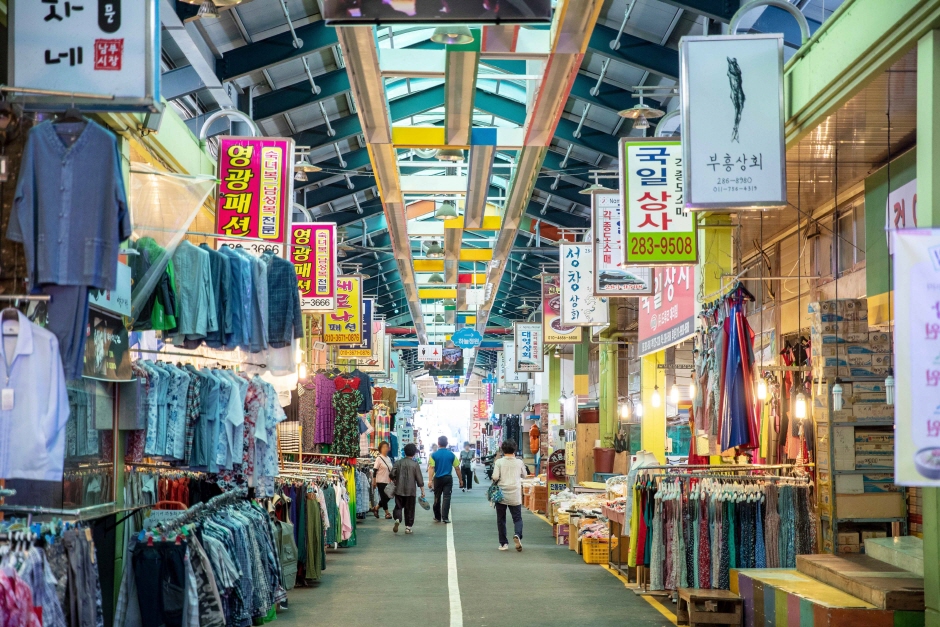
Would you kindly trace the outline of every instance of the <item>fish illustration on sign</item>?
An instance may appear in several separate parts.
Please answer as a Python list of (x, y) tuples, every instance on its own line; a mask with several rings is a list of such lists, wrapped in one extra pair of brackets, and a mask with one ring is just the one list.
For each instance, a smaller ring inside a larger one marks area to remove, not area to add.
[(743, 80), (742, 71), (738, 63), (737, 58), (726, 57), (728, 63), (727, 76), (728, 76), (731, 90), (730, 97), (735, 109), (735, 118), (731, 140), (740, 143), (739, 136), (739, 128), (745, 101), (745, 96), (743, 88)]

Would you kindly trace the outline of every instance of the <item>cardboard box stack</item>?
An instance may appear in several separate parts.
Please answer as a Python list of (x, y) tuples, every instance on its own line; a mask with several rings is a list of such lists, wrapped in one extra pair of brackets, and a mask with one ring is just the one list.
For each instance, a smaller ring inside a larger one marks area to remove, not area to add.
[(812, 356), (815, 375), (830, 380), (836, 377), (885, 377), (892, 365), (892, 339), (890, 333), (869, 331), (867, 299), (841, 299), (810, 303)]
[(922, 497), (922, 488), (907, 488), (908, 506), (908, 521), (910, 534), (919, 537), (923, 538)]

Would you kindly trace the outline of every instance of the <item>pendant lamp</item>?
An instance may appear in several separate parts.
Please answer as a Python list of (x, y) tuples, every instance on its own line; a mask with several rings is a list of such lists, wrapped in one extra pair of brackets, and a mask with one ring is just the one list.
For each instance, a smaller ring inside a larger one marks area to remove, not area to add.
[(757, 390), (756, 394), (758, 399), (762, 401), (766, 399), (767, 395), (767, 386), (765, 380), (762, 378), (760, 378), (757, 385)]
[(589, 186), (577, 192), (582, 195), (587, 195), (602, 194), (613, 193), (613, 190), (597, 183), (594, 183)]
[(651, 405), (655, 408), (660, 407), (661, 403), (661, 398), (659, 390), (658, 385), (655, 385), (651, 397)]
[(630, 401), (626, 401), (621, 404), (620, 411), (620, 415), (621, 419), (626, 420), (630, 418)]
[(689, 398), (694, 401), (696, 394), (696, 386), (694, 381), (694, 377), (690, 379), (689, 390)]
[(438, 206), (434, 214), (434, 218), (438, 220), (446, 220), (458, 217), (458, 215), (455, 204), (450, 201), (445, 201)]
[(448, 45), (465, 45), (473, 42), (474, 38), (468, 26), (455, 24), (436, 28), (430, 38), (432, 42)]
[(843, 391), (844, 391), (841, 378), (837, 377), (832, 388), (832, 405), (834, 411), (841, 411), (843, 407)]
[(644, 414), (644, 410), (642, 402), (640, 402), (635, 405), (633, 412), (634, 414), (637, 418), (642, 418)]
[(806, 399), (804, 392), (799, 392), (796, 397), (795, 406), (795, 417), (800, 420), (804, 420), (807, 416), (807, 412)]
[(895, 379), (893, 375), (893, 369), (889, 369), (887, 378), (885, 380), (886, 404), (890, 405), (894, 405), (895, 399)]
[(428, 283), (437, 284), (444, 284), (444, 279), (439, 273), (435, 273), (428, 279)]
[(670, 398), (673, 405), (677, 406), (680, 400), (679, 391), (678, 385), (674, 383), (670, 391)]

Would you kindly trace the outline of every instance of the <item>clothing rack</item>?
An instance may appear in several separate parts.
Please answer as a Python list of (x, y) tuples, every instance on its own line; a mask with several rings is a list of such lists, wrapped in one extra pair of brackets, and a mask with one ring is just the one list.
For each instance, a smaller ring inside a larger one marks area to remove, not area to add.
[(188, 353), (176, 351), (170, 351), (146, 349), (131, 348), (132, 352), (152, 354), (183, 357), (207, 359), (211, 361), (226, 362), (241, 365), (247, 365), (256, 366), (262, 368), (266, 368), (268, 364), (236, 360), (227, 358), (221, 358), (203, 355), (196, 353)]
[(171, 533), (179, 529), (185, 525), (195, 521), (199, 516), (210, 513), (239, 501), (248, 498), (248, 489), (240, 488), (214, 497), (205, 503), (200, 503), (187, 510), (179, 517), (165, 524), (157, 525), (161, 532), (165, 534)]

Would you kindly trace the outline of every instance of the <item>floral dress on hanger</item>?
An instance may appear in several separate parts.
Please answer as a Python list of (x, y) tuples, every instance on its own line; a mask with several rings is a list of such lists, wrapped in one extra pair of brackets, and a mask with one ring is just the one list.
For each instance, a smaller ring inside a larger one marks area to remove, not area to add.
[(338, 376), (334, 380), (336, 391), (332, 399), (332, 404), (335, 411), (335, 422), (331, 452), (337, 455), (356, 457), (359, 453), (359, 432), (358, 411), (362, 398), (361, 392), (357, 389), (360, 382), (359, 378)]

